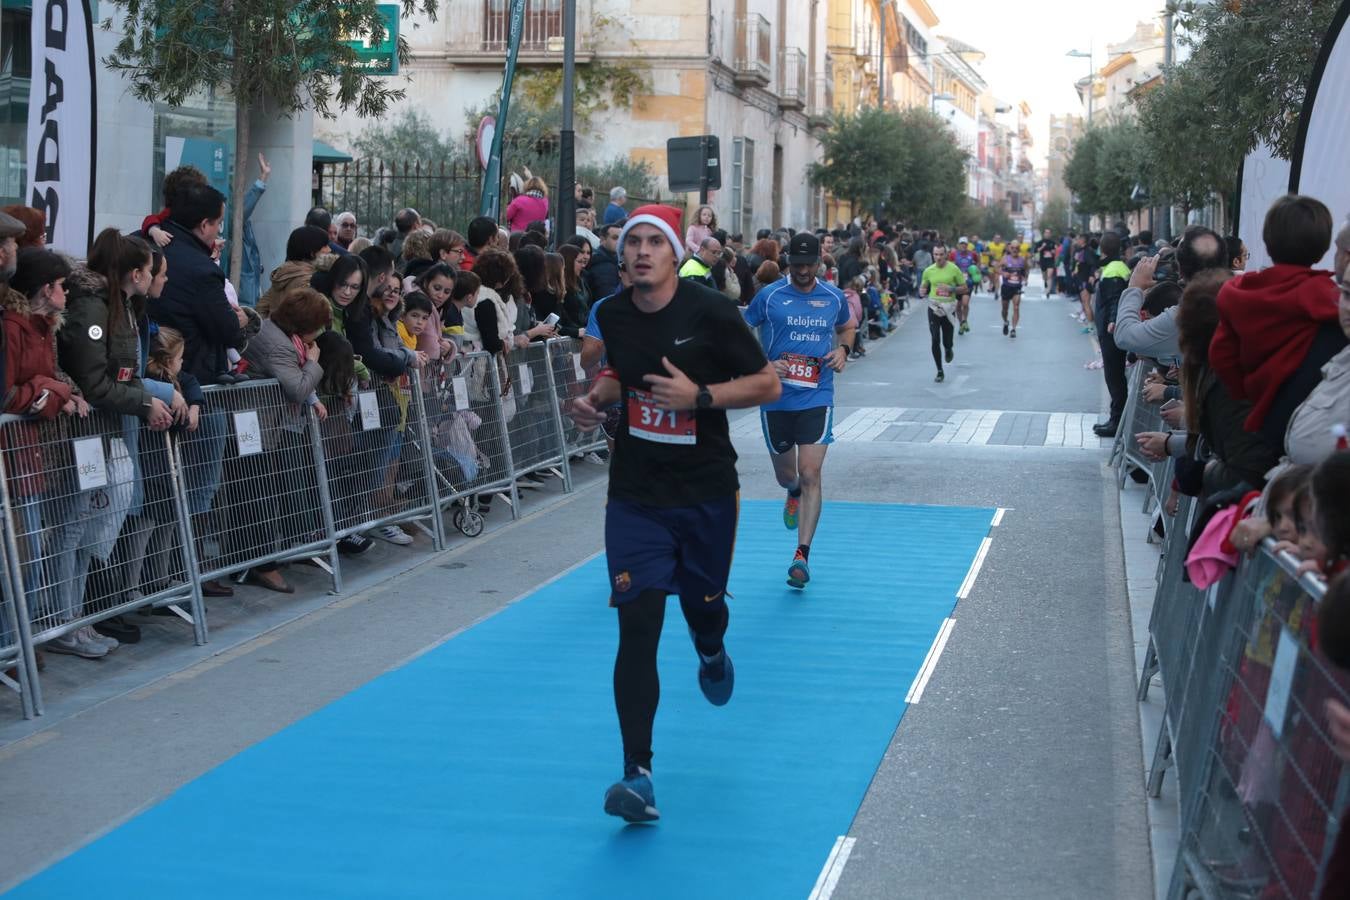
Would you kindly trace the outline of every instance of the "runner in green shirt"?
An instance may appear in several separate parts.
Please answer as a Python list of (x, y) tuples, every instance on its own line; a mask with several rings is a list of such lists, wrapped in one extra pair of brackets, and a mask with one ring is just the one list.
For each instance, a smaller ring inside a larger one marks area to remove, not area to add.
[(954, 358), (953, 345), (959, 298), (968, 293), (967, 277), (960, 267), (948, 260), (948, 249), (940, 244), (933, 249), (934, 263), (923, 272), (920, 288), (920, 296), (928, 299), (928, 322), (932, 341), (931, 346), (933, 357), (937, 368), (936, 383), (944, 382), (943, 355), (944, 346), (946, 363), (951, 363)]

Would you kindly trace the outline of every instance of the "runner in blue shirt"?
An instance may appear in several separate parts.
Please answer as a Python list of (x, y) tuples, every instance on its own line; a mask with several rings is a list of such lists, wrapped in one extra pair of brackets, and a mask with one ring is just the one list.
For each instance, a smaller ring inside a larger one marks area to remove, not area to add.
[(798, 531), (798, 545), (788, 572), (788, 585), (801, 589), (809, 580), (808, 557), (822, 506), (821, 469), (832, 434), (834, 372), (843, 372), (857, 327), (842, 291), (816, 278), (820, 255), (819, 238), (805, 231), (792, 237), (788, 250), (789, 275), (761, 290), (744, 312), (747, 323), (760, 329), (761, 342), (783, 385), (780, 399), (761, 408), (762, 426), (778, 482), (788, 491), (784, 512), (784, 526)]
[(964, 236), (958, 239), (958, 245), (952, 256), (952, 260), (967, 278), (967, 292), (958, 299), (958, 316), (960, 324), (958, 333), (963, 335), (969, 332), (970, 328), (968, 321), (970, 297), (980, 286), (978, 278), (972, 274), (972, 266), (978, 271), (979, 265), (979, 255), (971, 249), (968, 239)]

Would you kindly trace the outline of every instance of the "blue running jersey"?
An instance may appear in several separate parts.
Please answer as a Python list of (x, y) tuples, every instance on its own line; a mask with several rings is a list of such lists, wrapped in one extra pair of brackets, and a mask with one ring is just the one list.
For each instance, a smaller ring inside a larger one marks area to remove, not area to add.
[(833, 405), (833, 371), (824, 364), (824, 358), (834, 349), (836, 330), (851, 323), (851, 314), (847, 301), (840, 289), (819, 280), (810, 292), (801, 292), (785, 277), (761, 290), (745, 310), (746, 323), (760, 329), (761, 342), (770, 361), (786, 359), (792, 367), (792, 373), (784, 379), (780, 400), (763, 406), (764, 410), (800, 410)]

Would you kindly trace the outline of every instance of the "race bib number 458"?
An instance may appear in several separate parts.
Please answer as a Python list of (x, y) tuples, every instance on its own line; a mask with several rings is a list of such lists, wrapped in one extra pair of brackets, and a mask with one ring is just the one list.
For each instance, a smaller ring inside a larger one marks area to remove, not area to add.
[(819, 387), (821, 376), (821, 362), (819, 358), (803, 356), (794, 354), (784, 354), (780, 359), (787, 364), (787, 375), (781, 379), (784, 384), (807, 389)]
[(658, 443), (692, 445), (697, 444), (697, 423), (694, 411), (680, 411), (659, 409), (650, 393), (629, 389), (627, 396), (627, 417), (629, 434), (634, 437)]

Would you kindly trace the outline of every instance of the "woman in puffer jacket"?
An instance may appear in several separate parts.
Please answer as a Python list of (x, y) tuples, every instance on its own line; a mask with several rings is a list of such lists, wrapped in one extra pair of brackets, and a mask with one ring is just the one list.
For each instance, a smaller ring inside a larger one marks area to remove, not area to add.
[[(93, 559), (109, 561), (124, 519), (142, 505), (143, 493), (138, 470), (140, 425), (162, 432), (188, 413), (186, 401), (171, 385), (143, 381), (148, 324), (144, 310), (144, 296), (153, 281), (153, 255), (149, 245), (139, 238), (122, 236), (116, 229), (106, 229), (94, 240), (86, 266), (76, 268), (67, 281), (69, 290), (64, 325), (57, 334), (58, 363), (94, 411), (114, 414), (84, 433), (101, 436), (109, 483), (107, 488), (80, 489), (71, 464), (48, 475), (62, 480), (58, 506), (48, 527), (45, 553), (52, 565), (57, 620), (41, 624), (54, 628), (77, 617), (85, 600), (85, 584)], [(66, 653), (56, 641), (48, 649)]]
[(269, 289), (259, 298), (256, 309), (259, 316), (267, 318), (276, 304), (291, 290), (298, 287), (308, 287), (316, 269), (316, 263), (319, 257), (325, 254), (328, 247), (328, 234), (323, 229), (306, 225), (293, 230), (287, 241), (286, 260), (271, 273)]

